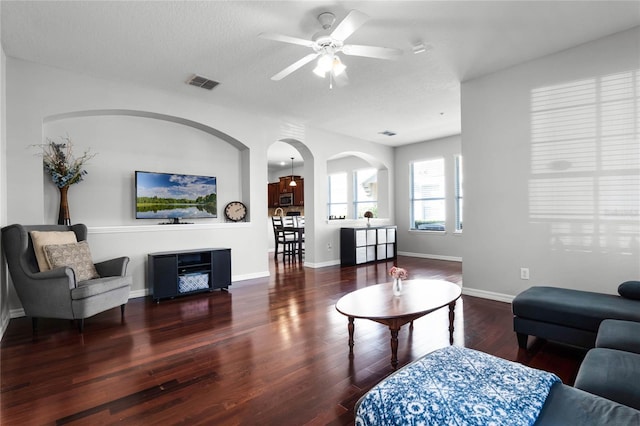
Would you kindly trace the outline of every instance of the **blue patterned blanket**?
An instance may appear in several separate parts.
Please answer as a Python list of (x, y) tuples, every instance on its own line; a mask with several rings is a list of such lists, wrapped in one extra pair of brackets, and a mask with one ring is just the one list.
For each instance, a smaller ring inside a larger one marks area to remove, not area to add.
[(397, 371), (370, 390), (359, 402), (356, 414), (356, 425), (510, 425), (531, 425), (535, 422), (553, 384), (560, 381), (556, 375), (470, 349), (450, 346), (431, 353)]

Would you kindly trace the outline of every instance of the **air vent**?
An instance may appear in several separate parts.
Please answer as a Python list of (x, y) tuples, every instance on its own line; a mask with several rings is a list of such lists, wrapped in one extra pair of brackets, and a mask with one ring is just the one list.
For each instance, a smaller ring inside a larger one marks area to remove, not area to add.
[(383, 131), (379, 132), (379, 134), (389, 136), (395, 136), (396, 134), (395, 132), (388, 130)]
[(193, 75), (193, 76), (187, 83), (194, 86), (200, 87), (204, 89), (211, 90), (219, 84), (219, 83), (215, 81), (202, 76), (197, 75)]

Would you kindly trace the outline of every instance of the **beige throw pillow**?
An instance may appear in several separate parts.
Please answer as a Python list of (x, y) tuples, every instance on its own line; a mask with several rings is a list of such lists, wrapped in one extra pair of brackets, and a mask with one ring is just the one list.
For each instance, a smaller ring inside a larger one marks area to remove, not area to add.
[(75, 273), (77, 281), (83, 281), (99, 277), (94, 265), (88, 245), (86, 241), (81, 241), (76, 243), (56, 245), (48, 245), (44, 247), (44, 251), (47, 257), (49, 263), (52, 269), (65, 266), (71, 267)]
[(76, 234), (72, 231), (30, 231), (29, 233), (32, 241), (36, 258), (40, 271), (46, 271), (51, 269), (44, 252), (44, 246), (73, 243), (77, 243)]

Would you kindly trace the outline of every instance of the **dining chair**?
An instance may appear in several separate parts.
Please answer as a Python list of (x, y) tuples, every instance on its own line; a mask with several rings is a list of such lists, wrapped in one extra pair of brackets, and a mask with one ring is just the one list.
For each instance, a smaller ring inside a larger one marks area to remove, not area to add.
[[(290, 214), (290, 211), (287, 215), (282, 218), (283, 219), (284, 227), (304, 228), (304, 216), (300, 216), (299, 214)], [(302, 240), (301, 244), (297, 244), (298, 240), (297, 241), (298, 236), (296, 232), (292, 232), (293, 236), (293, 240), (291, 256), (295, 259), (298, 258), (298, 250), (300, 247), (303, 256), (305, 251), (304, 248), (304, 230), (301, 236)]]
[(274, 234), (275, 248), (274, 259), (278, 261), (279, 247), (282, 246), (282, 252), (283, 262), (287, 257), (291, 260), (296, 252), (296, 248), (297, 244), (295, 232), (287, 231), (283, 230), (285, 226), (293, 226), (293, 222), (288, 223), (287, 217), (277, 216), (272, 216), (272, 222)]
[[(299, 228), (304, 228), (305, 226), (305, 220), (304, 216), (296, 216), (295, 219), (295, 226)], [(302, 249), (302, 254), (304, 257), (305, 251), (305, 234), (303, 230), (302, 237), (302, 246), (301, 251)]]

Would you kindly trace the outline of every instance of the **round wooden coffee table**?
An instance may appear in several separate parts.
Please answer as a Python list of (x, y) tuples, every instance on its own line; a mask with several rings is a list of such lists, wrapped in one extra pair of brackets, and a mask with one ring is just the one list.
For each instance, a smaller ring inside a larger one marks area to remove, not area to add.
[(336, 309), (342, 314), (348, 317), (349, 345), (350, 350), (349, 357), (353, 357), (354, 333), (354, 319), (359, 318), (371, 320), (388, 326), (391, 333), (391, 365), (395, 369), (397, 365), (398, 332), (403, 325), (410, 322), (413, 328), (413, 321), (421, 317), (445, 306), (449, 305), (449, 323), (450, 343), (453, 344), (454, 318), (454, 312), (456, 301), (461, 295), (461, 287), (453, 283), (440, 280), (421, 280), (403, 280), (403, 290), (400, 296), (393, 295), (391, 282), (366, 287), (344, 295), (336, 304)]

